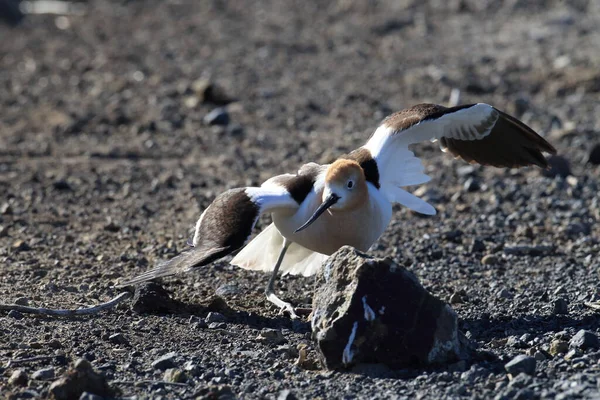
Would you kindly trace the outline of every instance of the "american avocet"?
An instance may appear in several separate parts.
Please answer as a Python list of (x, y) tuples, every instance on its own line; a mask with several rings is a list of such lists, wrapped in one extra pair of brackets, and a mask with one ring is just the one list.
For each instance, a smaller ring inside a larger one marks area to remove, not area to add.
[(447, 108), (439, 105), (423, 104), (392, 114), (384, 120), (364, 146), (345, 155), (328, 165), (304, 164), (297, 173), (280, 175), (269, 179), (260, 186), (231, 189), (217, 196), (197, 221), (190, 249), (149, 271), (122, 284), (124, 286), (195, 269), (221, 258), (243, 247), (251, 235), (255, 223), (262, 214), (271, 213), (273, 222), (238, 253), (230, 263), (246, 269), (272, 272), (266, 291), (267, 299), (295, 318), (293, 305), (279, 299), (274, 292), (274, 284), (278, 272), (308, 276), (315, 273), (327, 257), (345, 244), (366, 252), (385, 230), (392, 217), (392, 203), (399, 203), (419, 213), (433, 215), (437, 212), (431, 205), (401, 188), (430, 181), (420, 161), (409, 149), (409, 145), (426, 140), (438, 141), (442, 150), (468, 162), (499, 167), (518, 167), (532, 165), (547, 168), (548, 164), (542, 152), (556, 154), (555, 148), (525, 124), (487, 104), (480, 103)]

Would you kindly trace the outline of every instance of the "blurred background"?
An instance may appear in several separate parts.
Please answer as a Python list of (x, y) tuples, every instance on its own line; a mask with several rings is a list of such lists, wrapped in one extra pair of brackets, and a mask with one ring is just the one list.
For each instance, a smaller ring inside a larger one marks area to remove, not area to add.
[[(581, 326), (597, 331), (597, 315), (583, 303), (600, 301), (598, 286), (600, 219), (600, 0), (480, 0), (298, 1), (150, 0), (30, 1), (0, 0), (0, 292), (4, 301), (64, 306), (95, 303), (116, 294), (113, 287), (118, 278), (136, 275), (185, 248), (188, 232), (201, 212), (220, 192), (232, 187), (257, 185), (273, 175), (295, 171), (306, 161), (329, 162), (363, 144), (386, 114), (420, 103), (456, 104), (486, 102), (521, 119), (558, 148), (552, 169), (499, 170), (466, 165), (442, 154), (435, 143), (415, 146), (433, 180), (416, 191), (439, 210), (438, 217), (424, 218), (396, 206), (391, 226), (370, 252), (376, 256), (391, 256), (411, 269), (431, 292), (442, 299), (452, 298), (464, 331), (483, 348), (503, 358), (551, 344), (555, 333), (563, 340)], [(179, 301), (201, 305), (225, 284), (230, 308), (255, 313), (227, 326), (232, 343), (212, 330), (189, 330), (188, 316), (154, 317), (124, 312), (93, 320), (82, 329), (80, 322), (3, 318), (1, 357), (44, 355), (48, 348), (28, 345), (56, 339), (71, 359), (92, 353), (95, 367), (115, 363), (105, 373), (133, 380), (162, 378), (159, 370), (130, 368), (129, 351), (117, 353), (108, 338), (116, 331), (126, 334), (143, 366), (168, 350), (205, 357), (208, 372), (231, 384), (235, 393), (254, 387), (261, 396), (274, 393), (283, 383), (256, 384), (247, 376), (242, 382), (218, 372), (233, 365), (225, 355), (244, 348), (263, 326), (279, 329), (285, 323), (263, 301), (267, 274), (238, 270), (224, 261), (166, 283)], [(358, 375), (326, 375), (329, 387), (375, 390), (389, 385), (411, 397), (420, 390), (426, 399), (465, 392), (460, 371), (434, 387), (437, 372), (418, 380), (359, 380)], [(314, 280), (287, 276), (281, 280), (282, 297), (297, 305), (311, 304)], [(575, 389), (570, 381), (554, 385), (550, 379), (574, 375), (561, 357), (541, 364), (550, 395)], [(495, 364), (478, 383), (482, 398), (491, 398), (500, 381), (507, 385), (502, 362)], [(261, 355), (243, 360), (247, 369), (272, 370), (272, 350), (253, 342)], [(308, 391), (303, 374), (287, 360), (276, 368), (286, 371), (286, 380)], [(541, 247), (542, 257), (510, 253), (508, 246), (515, 243)], [(594, 372), (579, 380), (594, 393), (598, 395)], [(301, 332), (285, 332), (293, 343), (311, 344)], [(307, 396), (326, 396), (318, 383)], [(41, 394), (50, 381), (36, 381)]]

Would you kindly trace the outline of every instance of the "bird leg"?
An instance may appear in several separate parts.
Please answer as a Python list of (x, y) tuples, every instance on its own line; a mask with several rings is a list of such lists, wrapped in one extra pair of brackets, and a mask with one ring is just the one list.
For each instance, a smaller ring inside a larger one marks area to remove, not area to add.
[(274, 292), (274, 285), (277, 277), (278, 271), (280, 267), (286, 252), (292, 242), (285, 237), (282, 248), (275, 266), (273, 270), (265, 291), (266, 296), (268, 301), (274, 304), (280, 308), (281, 312), (287, 311), (290, 315), (292, 319), (299, 318), (295, 312), (294, 308), (291, 304), (280, 299), (277, 296)]

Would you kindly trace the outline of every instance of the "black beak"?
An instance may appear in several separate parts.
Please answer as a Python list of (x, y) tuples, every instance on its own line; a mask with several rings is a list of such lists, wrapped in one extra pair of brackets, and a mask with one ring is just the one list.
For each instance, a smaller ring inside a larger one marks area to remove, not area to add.
[(333, 193), (326, 198), (324, 202), (320, 205), (311, 217), (301, 226), (295, 230), (295, 233), (299, 232), (305, 229), (310, 225), (324, 212), (330, 207), (336, 203), (340, 198), (339, 196)]

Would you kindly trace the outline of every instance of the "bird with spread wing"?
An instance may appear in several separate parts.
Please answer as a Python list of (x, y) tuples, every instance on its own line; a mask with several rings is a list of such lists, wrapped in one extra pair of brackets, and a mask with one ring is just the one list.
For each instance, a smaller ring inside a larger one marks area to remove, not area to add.
[[(437, 212), (432, 205), (408, 192), (403, 187), (426, 183), (430, 180), (420, 161), (408, 147), (413, 144), (429, 140), (438, 142), (441, 150), (470, 163), (511, 168), (535, 165), (547, 169), (548, 163), (543, 153), (556, 154), (555, 148), (529, 127), (515, 118), (487, 104), (479, 103), (448, 108), (432, 104), (420, 104), (388, 116), (379, 126), (365, 145), (327, 165), (309, 163), (302, 166), (296, 174), (285, 174), (270, 178), (260, 186), (231, 189), (219, 195), (199, 217), (191, 243), (192, 248), (121, 285), (133, 285), (156, 278), (195, 270), (241, 249), (230, 263), (251, 270), (272, 271), (266, 290), (267, 299), (296, 318), (296, 313), (292, 305), (278, 298), (274, 292), (274, 285), (278, 272), (308, 276), (314, 274), (331, 254), (347, 244), (365, 252), (382, 235), (391, 220), (393, 203), (398, 203), (422, 214), (433, 215)], [(247, 244), (258, 218), (265, 213), (271, 213), (273, 222)]]

